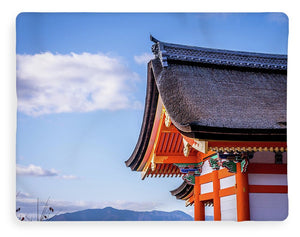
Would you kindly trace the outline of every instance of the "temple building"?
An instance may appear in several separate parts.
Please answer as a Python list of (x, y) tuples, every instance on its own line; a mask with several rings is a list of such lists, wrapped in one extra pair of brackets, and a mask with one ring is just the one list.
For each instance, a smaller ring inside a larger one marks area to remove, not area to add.
[(238, 221), (259, 220), (284, 220), (288, 215), (287, 156), (287, 122), (286, 111), (287, 89), (287, 56), (213, 49), (174, 44), (159, 41), (151, 36), (153, 42), (152, 51), (156, 57), (148, 63), (147, 88), (143, 121), (137, 144), (130, 158), (124, 163), (133, 170), (141, 172), (142, 179), (153, 177), (177, 176), (183, 178), (183, 184), (170, 192), (175, 198), (184, 200), (186, 205), (194, 205), (194, 220), (205, 220), (205, 205), (213, 206), (214, 220), (234, 220)]

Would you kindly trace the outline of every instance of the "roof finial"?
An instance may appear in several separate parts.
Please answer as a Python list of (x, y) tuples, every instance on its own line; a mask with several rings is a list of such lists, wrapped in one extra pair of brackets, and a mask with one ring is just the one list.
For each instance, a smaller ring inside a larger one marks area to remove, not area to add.
[(155, 38), (150, 34), (150, 40), (155, 43), (156, 43), (160, 41)]

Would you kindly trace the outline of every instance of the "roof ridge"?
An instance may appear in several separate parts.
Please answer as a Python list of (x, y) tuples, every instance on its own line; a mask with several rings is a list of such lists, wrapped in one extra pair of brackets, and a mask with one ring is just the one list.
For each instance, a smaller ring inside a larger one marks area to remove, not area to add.
[(234, 66), (250, 68), (257, 68), (273, 70), (287, 70), (287, 55), (279, 54), (272, 54), (252, 52), (217, 49), (207, 48), (201, 47), (176, 44), (163, 42), (156, 39), (152, 36), (150, 36), (151, 41), (155, 43), (152, 47), (152, 51), (155, 56), (159, 58), (163, 67), (168, 67), (168, 61), (180, 61), (189, 62), (221, 65), (226, 66)]

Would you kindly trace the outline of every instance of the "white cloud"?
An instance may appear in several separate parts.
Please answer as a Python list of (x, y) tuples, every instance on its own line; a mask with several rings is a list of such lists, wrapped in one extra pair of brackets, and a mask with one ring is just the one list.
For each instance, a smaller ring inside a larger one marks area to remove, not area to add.
[(144, 54), (134, 56), (134, 59), (136, 63), (140, 64), (144, 64), (148, 63), (152, 58), (153, 60), (153, 54), (148, 53), (144, 53)]
[(60, 177), (61, 179), (70, 180), (78, 179), (78, 177), (73, 175), (61, 175)]
[(18, 193), (17, 191), (16, 197), (19, 198), (29, 198), (30, 196), (30, 194), (25, 192), (19, 191)]
[(50, 170), (42, 168), (42, 167), (31, 164), (27, 166), (22, 166), (24, 165), (17, 164), (16, 167), (16, 171), (17, 175), (24, 176), (46, 177), (56, 177), (61, 179), (70, 180), (78, 179), (78, 177), (74, 175), (60, 175), (58, 171), (54, 169), (50, 169)]
[(24, 166), (17, 164), (16, 169), (17, 175), (28, 176), (57, 176), (58, 174), (58, 172), (56, 170), (52, 169), (50, 170), (44, 169), (38, 166), (36, 166), (32, 164), (28, 165), (29, 166)]
[(17, 55), (17, 82), (18, 110), (30, 116), (36, 116), (53, 113), (74, 112), (87, 112), (97, 110), (116, 110), (136, 107), (140, 102), (135, 100), (132, 91), (138, 79), (138, 75), (127, 68), (121, 59), (108, 56), (104, 54), (93, 54), (87, 53), (77, 54), (73, 53), (65, 55), (47, 52), (45, 53), (30, 55)]

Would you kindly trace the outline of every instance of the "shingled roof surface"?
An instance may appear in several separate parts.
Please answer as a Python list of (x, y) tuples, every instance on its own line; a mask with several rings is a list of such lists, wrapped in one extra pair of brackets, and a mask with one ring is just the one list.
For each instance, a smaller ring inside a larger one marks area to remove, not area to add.
[(152, 37), (151, 40), (155, 43), (152, 47), (155, 58), (148, 63), (147, 90), (143, 123), (137, 144), (132, 155), (125, 163), (133, 170), (143, 169), (140, 165), (148, 146), (153, 124), (159, 95), (166, 110), (175, 126), (183, 135), (194, 138), (220, 140), (249, 141), (286, 141), (286, 125), (287, 119), (286, 115), (287, 85), (287, 56), (223, 50), (173, 44), (162, 42)]
[[(287, 60), (286, 55), (275, 55), (208, 49), (170, 44), (155, 40), (155, 43), (152, 48), (156, 58), (152, 61), (156, 84), (164, 105), (173, 123), (181, 132), (189, 134), (206, 128), (212, 132), (255, 134), (276, 134), (277, 137), (286, 134), (286, 106), (287, 80), (286, 76)], [(197, 137), (195, 133), (190, 137)]]

